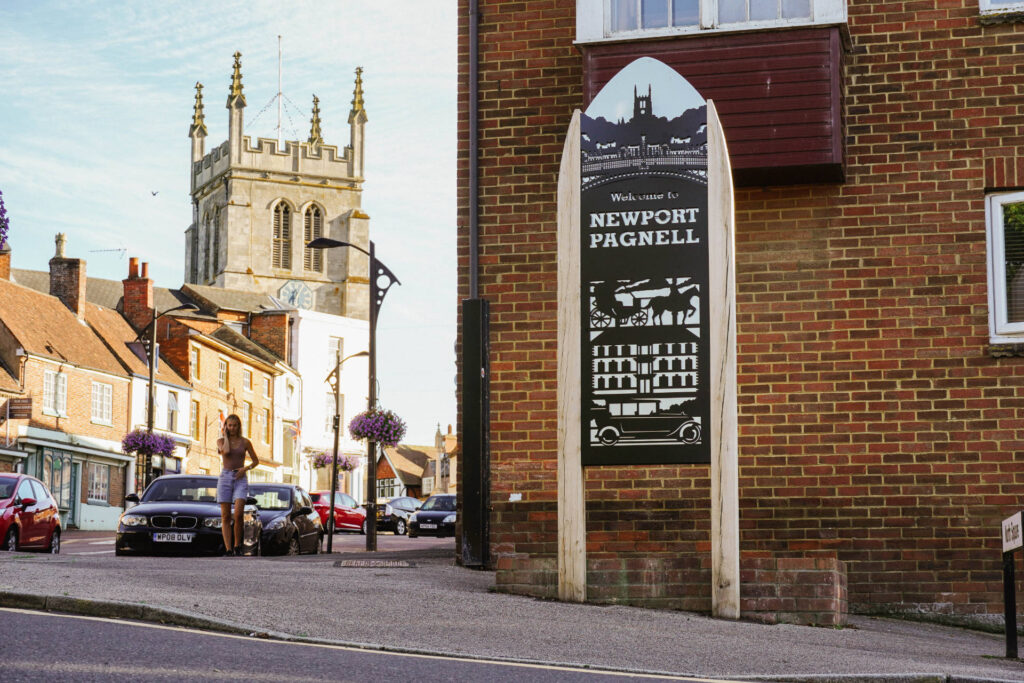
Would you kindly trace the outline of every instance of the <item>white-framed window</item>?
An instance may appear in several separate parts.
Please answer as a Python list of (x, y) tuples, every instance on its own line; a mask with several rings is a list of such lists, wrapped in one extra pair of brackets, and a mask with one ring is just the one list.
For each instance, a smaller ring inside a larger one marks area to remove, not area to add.
[(67, 375), (54, 371), (44, 371), (44, 385), (43, 408), (45, 412), (62, 417), (67, 417)]
[(333, 365), (338, 357), (343, 355), (343, 338), (331, 336), (328, 339), (327, 352), (329, 360)]
[(219, 359), (218, 368), (218, 387), (223, 391), (228, 391), (228, 378), (229, 367), (227, 361), (223, 359)]
[[(335, 395), (333, 391), (325, 393), (325, 399), (324, 403), (325, 409), (325, 416), (324, 431), (329, 434), (333, 434), (333, 418), (335, 414)], [(338, 396), (338, 403), (339, 415), (344, 415), (343, 405), (344, 399), (344, 395)], [(343, 435), (344, 425), (340, 424), (339, 429)]]
[(422, 477), (422, 494), (426, 495), (433, 491), (434, 487), (434, 477)]
[(242, 402), (242, 413), (241, 417), (242, 427), (242, 432), (247, 438), (251, 438), (251, 430), (252, 404), (249, 402)]
[(646, 38), (712, 31), (722, 32), (808, 25), (840, 24), (847, 22), (846, 0), (577, 0), (577, 42), (585, 43), (634, 38)]
[(105, 464), (97, 463), (90, 463), (89, 468), (88, 492), (87, 496), (88, 502), (98, 502), (107, 503), (109, 500), (109, 476), (110, 466)]
[(252, 390), (252, 372), (250, 369), (244, 368), (242, 372), (242, 378), (243, 390), (251, 392)]
[(112, 423), (112, 385), (93, 381), (92, 383), (91, 396), (91, 421), (108, 425)]
[(200, 355), (198, 347), (190, 346), (190, 373), (193, 380), (199, 381), (200, 373)]
[(271, 378), (264, 376), (263, 379), (263, 395), (266, 399), (271, 397)]
[(982, 14), (995, 14), (1024, 11), (1024, 1), (1018, 0), (979, 0), (979, 9)]
[(1024, 191), (989, 194), (986, 198), (986, 214), (988, 249), (988, 282), (990, 335), (993, 342), (1024, 342)]
[(172, 432), (177, 432), (177, 427), (179, 406), (178, 401), (178, 393), (173, 391), (169, 391), (167, 400), (166, 423), (166, 430)]
[(191, 423), (191, 427), (190, 432), (193, 439), (198, 440), (200, 435), (199, 422), (199, 402), (195, 400), (191, 400), (191, 411), (190, 415)]
[(268, 444), (271, 442), (271, 438), (272, 424), (269, 409), (264, 408), (262, 412), (263, 428), (263, 443)]

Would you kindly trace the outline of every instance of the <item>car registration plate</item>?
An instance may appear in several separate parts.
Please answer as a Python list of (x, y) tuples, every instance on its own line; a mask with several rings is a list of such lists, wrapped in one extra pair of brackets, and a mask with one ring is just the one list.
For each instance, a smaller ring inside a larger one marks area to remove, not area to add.
[(187, 543), (192, 542), (195, 534), (194, 533), (176, 532), (157, 532), (153, 534), (153, 542), (166, 542)]
[(421, 522), (420, 527), (423, 529), (437, 529), (437, 524), (422, 523)]

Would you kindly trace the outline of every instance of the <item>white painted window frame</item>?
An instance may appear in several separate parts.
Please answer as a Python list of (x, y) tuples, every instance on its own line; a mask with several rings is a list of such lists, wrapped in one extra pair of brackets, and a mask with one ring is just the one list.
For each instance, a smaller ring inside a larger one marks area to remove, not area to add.
[(44, 374), (44, 387), (43, 410), (44, 414), (61, 417), (68, 417), (67, 410), (67, 375), (56, 371), (46, 370)]
[[(803, 26), (845, 24), (847, 20), (846, 0), (810, 0), (810, 18), (765, 20), (718, 24), (718, 0), (700, 0), (701, 26), (692, 26), (638, 29), (633, 31), (610, 32), (611, 0), (576, 0), (576, 43), (581, 44), (722, 32), (731, 32)], [(989, 0), (978, 0), (985, 3)]]
[(991, 343), (1024, 343), (1024, 322), (1013, 323), (1007, 320), (1007, 296), (1005, 274), (1005, 244), (1003, 226), (1003, 205), (1024, 202), (1024, 190), (1014, 192), (998, 192), (987, 195), (985, 200), (986, 216), (989, 326)]
[(984, 15), (1009, 13), (1016, 12), (1024, 12), (1024, 2), (1001, 3), (990, 0), (979, 0), (979, 12)]
[(93, 381), (91, 392), (91, 422), (106, 425), (112, 425), (112, 385), (104, 383)]
[(91, 462), (89, 469), (89, 475), (87, 499), (88, 503), (98, 503), (109, 504), (109, 496), (110, 466), (106, 464)]

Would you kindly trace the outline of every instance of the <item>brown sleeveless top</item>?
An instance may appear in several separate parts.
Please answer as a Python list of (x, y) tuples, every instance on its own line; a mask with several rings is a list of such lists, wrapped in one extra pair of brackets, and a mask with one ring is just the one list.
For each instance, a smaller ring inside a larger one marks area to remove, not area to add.
[(222, 454), (222, 468), (226, 470), (237, 470), (243, 467), (249, 441), (243, 437), (239, 437), (238, 442), (233, 448), (231, 445), (231, 440), (228, 439), (229, 452)]

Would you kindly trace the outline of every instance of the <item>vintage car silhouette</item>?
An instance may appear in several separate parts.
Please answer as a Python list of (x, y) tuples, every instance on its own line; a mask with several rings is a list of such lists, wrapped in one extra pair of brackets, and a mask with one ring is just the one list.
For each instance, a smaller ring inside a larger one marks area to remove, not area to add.
[(591, 417), (596, 425), (598, 440), (605, 445), (615, 445), (621, 438), (643, 439), (666, 439), (673, 438), (688, 444), (700, 442), (702, 430), (700, 423), (680, 409), (662, 409), (659, 400), (639, 400), (619, 402), (611, 401), (605, 406), (595, 406), (591, 412)]

